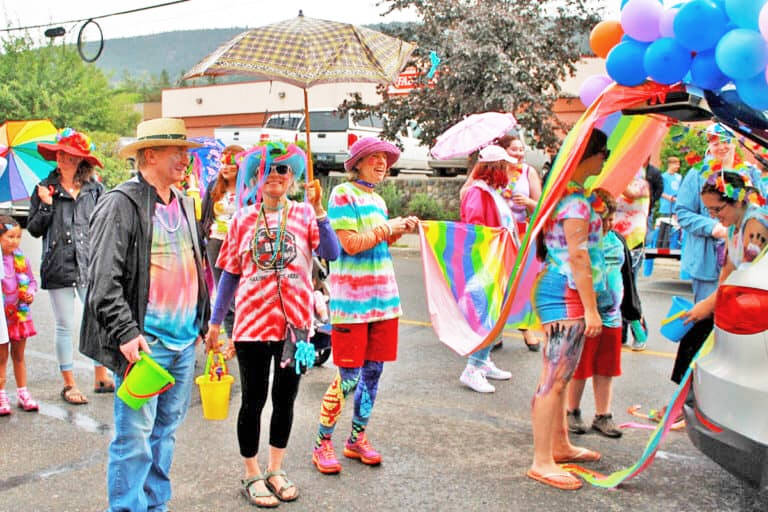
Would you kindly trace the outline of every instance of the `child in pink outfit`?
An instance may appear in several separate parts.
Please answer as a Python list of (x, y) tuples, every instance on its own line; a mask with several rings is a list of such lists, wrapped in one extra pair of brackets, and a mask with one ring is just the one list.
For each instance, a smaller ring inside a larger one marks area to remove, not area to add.
[(19, 249), (21, 238), (21, 227), (12, 217), (0, 216), (0, 247), (2, 251), (2, 291), (4, 307), (0, 337), (0, 417), (11, 414), (10, 402), (5, 390), (7, 361), (10, 353), (13, 364), (17, 390), (17, 402), (19, 407), (26, 411), (38, 411), (38, 404), (30, 395), (26, 387), (26, 369), (24, 354), (27, 338), (37, 334), (29, 314), (29, 307), (37, 290), (37, 284), (28, 261)]

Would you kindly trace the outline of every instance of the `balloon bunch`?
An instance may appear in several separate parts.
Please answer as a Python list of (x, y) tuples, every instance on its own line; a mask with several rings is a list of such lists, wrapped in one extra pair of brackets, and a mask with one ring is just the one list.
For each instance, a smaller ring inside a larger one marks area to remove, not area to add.
[(590, 35), (590, 45), (597, 56), (606, 58), (606, 68), (609, 76), (594, 76), (587, 79), (580, 90), (581, 101), (589, 105), (612, 80), (622, 85), (633, 86), (641, 84), (648, 78), (662, 84), (685, 83), (709, 90), (718, 90), (732, 82), (741, 100), (751, 107), (760, 110), (768, 110), (768, 0), (688, 0), (665, 8), (660, 0), (622, 0), (621, 21), (606, 20), (596, 24)]

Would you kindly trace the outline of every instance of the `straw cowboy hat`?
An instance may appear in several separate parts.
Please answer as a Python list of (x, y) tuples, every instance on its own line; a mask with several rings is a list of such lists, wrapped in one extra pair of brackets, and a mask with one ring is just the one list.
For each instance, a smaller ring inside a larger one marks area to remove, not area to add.
[(186, 129), (184, 121), (180, 119), (168, 118), (158, 118), (140, 123), (137, 127), (137, 140), (123, 147), (119, 152), (120, 158), (129, 158), (135, 156), (136, 152), (141, 149), (151, 147), (178, 146), (183, 146), (189, 148), (196, 148), (204, 146), (198, 143), (186, 140)]
[(85, 160), (91, 165), (103, 168), (102, 164), (91, 152), (92, 144), (89, 138), (85, 134), (76, 131), (70, 128), (66, 128), (57, 134), (55, 143), (38, 143), (37, 148), (38, 152), (45, 160), (52, 161), (56, 160), (58, 152), (64, 152), (68, 154)]

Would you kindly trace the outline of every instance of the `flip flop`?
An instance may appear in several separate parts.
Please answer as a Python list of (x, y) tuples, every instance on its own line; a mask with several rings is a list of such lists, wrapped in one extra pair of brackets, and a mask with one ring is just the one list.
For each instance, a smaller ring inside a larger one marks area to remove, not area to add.
[(565, 457), (559, 458), (555, 457), (554, 459), (556, 463), (572, 463), (591, 462), (595, 462), (599, 461), (602, 457), (600, 453), (583, 447), (579, 447), (575, 455), (569, 457)]
[(61, 392), (61, 396), (64, 401), (70, 404), (77, 405), (83, 405), (88, 403), (87, 399), (80, 390), (73, 386), (64, 386)]
[(576, 490), (582, 487), (583, 484), (581, 480), (569, 473), (554, 473), (540, 474), (531, 469), (526, 472), (526, 476), (532, 479), (555, 488), (563, 490)]
[(113, 393), (115, 390), (114, 382), (110, 381), (99, 381), (94, 388), (94, 392), (98, 394)]

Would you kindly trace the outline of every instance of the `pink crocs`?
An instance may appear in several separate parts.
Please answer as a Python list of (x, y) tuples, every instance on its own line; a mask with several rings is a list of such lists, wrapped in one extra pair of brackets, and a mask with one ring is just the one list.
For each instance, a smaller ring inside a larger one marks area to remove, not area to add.
[(344, 455), (349, 458), (358, 459), (365, 464), (370, 465), (376, 465), (381, 463), (381, 455), (372, 446), (368, 440), (365, 431), (358, 436), (357, 442), (353, 443), (345, 442)]
[(17, 394), (18, 406), (25, 411), (29, 412), (38, 411), (39, 407), (37, 402), (32, 398), (29, 392), (26, 388), (16, 390)]

